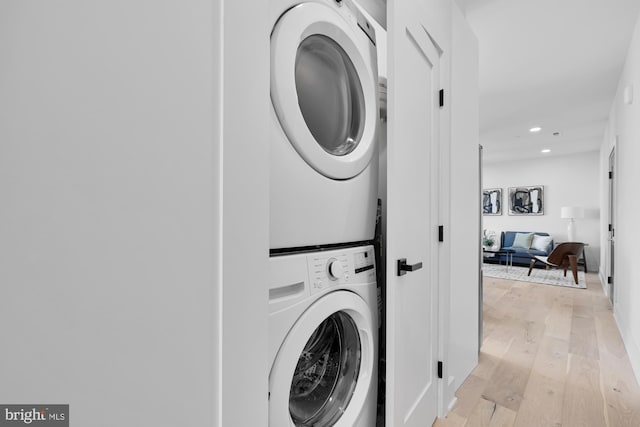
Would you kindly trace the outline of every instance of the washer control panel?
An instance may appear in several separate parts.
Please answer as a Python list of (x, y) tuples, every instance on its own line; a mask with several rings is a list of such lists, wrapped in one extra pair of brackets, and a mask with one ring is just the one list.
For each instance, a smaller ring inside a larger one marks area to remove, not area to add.
[[(375, 271), (374, 259), (375, 259), (373, 248), (372, 247), (365, 250), (354, 253), (354, 272), (357, 274), (363, 273), (367, 271)], [(375, 276), (375, 273), (372, 275)]]
[(320, 292), (337, 285), (344, 285), (356, 282), (368, 282), (375, 279), (375, 259), (372, 245), (354, 250), (337, 250), (317, 253), (307, 256), (310, 289), (312, 294)]

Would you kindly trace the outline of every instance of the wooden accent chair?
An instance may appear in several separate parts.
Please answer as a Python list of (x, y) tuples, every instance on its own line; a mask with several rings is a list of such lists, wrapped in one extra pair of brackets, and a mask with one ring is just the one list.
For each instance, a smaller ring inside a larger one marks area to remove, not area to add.
[(534, 266), (537, 261), (541, 262), (546, 265), (546, 269), (552, 268), (564, 268), (564, 276), (566, 277), (568, 267), (570, 266), (574, 277), (575, 283), (578, 284), (578, 279), (577, 260), (584, 248), (584, 243), (574, 242), (564, 242), (557, 245), (551, 252), (548, 257), (544, 256), (532, 256), (528, 273), (529, 276)]

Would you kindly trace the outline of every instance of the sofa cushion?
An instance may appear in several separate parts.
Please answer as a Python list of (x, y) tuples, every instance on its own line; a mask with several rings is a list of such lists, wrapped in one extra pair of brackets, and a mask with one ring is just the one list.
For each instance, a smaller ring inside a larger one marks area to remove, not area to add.
[(515, 265), (522, 265), (529, 266), (531, 261), (532, 257), (536, 255), (541, 256), (548, 256), (553, 247), (553, 240), (548, 244), (547, 251), (543, 251), (533, 248), (519, 248), (513, 247), (515, 237), (517, 233), (531, 234), (541, 236), (549, 236), (552, 240), (554, 238), (545, 232), (513, 231), (506, 231), (501, 232), (500, 245), (502, 249), (511, 251), (510, 255), (505, 253), (495, 255), (489, 262), (506, 262), (511, 261)]
[[(513, 246), (514, 238), (517, 233), (532, 233), (536, 235), (543, 236), (549, 236), (549, 234), (545, 232), (540, 232), (518, 231), (505, 231), (501, 233), (501, 238), (500, 243), (502, 248), (507, 248)], [(553, 248), (551, 247), (548, 249), (550, 250)]]
[(553, 240), (552, 236), (547, 236), (533, 235), (533, 239), (531, 243), (531, 248), (540, 251), (547, 253), (551, 244)]
[(514, 248), (523, 248), (528, 249), (531, 247), (531, 243), (533, 238), (533, 233), (516, 233), (514, 239), (512, 246)]
[(535, 249), (528, 249), (530, 250), (526, 251), (527, 255), (532, 256), (536, 255), (539, 256), (544, 256), (548, 255), (548, 252)]
[(509, 248), (502, 248), (508, 250), (512, 253), (514, 257), (528, 257), (532, 255), (547, 255), (547, 253), (546, 252), (533, 249), (516, 247), (513, 247)]

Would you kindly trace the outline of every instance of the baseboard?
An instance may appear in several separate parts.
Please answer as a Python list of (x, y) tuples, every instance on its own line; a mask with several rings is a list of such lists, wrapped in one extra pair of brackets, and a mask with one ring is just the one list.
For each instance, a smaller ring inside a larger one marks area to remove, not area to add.
[(607, 281), (605, 275), (605, 274), (600, 268), (598, 271), (598, 276), (605, 296), (609, 297), (609, 290), (607, 285)]
[(614, 312), (614, 318), (622, 337), (633, 370), (636, 378), (636, 382), (640, 383), (640, 346), (635, 341), (631, 332), (628, 328), (621, 327), (620, 323)]
[(443, 419), (447, 415), (456, 399), (455, 394), (455, 376), (448, 376), (447, 379), (442, 381), (440, 385), (441, 386), (439, 399), (438, 400), (438, 417)]
[(445, 419), (449, 414), (456, 403), (458, 398), (454, 395), (447, 406), (447, 407), (446, 411), (444, 411), (438, 414), (438, 418), (441, 419)]
[(450, 412), (457, 401), (457, 397), (455, 395), (448, 406), (448, 412)]

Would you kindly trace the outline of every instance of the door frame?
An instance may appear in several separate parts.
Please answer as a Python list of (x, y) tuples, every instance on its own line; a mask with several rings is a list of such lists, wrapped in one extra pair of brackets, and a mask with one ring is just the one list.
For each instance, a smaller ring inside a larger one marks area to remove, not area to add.
[(616, 187), (617, 153), (617, 144), (618, 138), (616, 135), (611, 150), (608, 157), (608, 163), (607, 218), (607, 228), (606, 232), (607, 238), (605, 254), (606, 252), (605, 288), (610, 302), (614, 308), (616, 303), (615, 284), (615, 245), (616, 223), (616, 207), (617, 195)]

